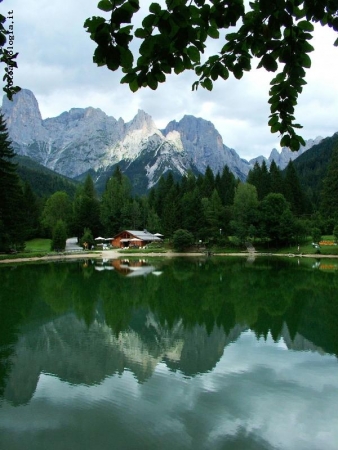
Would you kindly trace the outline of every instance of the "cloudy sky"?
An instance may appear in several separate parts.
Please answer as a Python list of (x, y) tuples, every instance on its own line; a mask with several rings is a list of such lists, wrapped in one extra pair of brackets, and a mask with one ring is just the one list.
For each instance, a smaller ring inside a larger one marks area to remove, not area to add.
[[(186, 114), (210, 120), (223, 137), (224, 144), (235, 149), (242, 158), (250, 159), (259, 155), (268, 156), (273, 147), (279, 148), (279, 135), (270, 133), (267, 123), (269, 114), (267, 100), (271, 75), (262, 70), (254, 70), (238, 81), (233, 78), (215, 83), (213, 93), (200, 88), (197, 92), (191, 92), (191, 86), (196, 77), (191, 73), (170, 76), (157, 90), (143, 89), (133, 94), (127, 85), (120, 85), (121, 73), (98, 67), (91, 61), (95, 45), (82, 25), (87, 17), (105, 14), (98, 10), (96, 0), (69, 1), (60, 3), (47, 0), (4, 0), (0, 5), (2, 15), (13, 9), (15, 42), (14, 51), (19, 52), (18, 67), (14, 74), (14, 83), (33, 92), (38, 100), (43, 119), (56, 116), (74, 107), (97, 107), (117, 119), (121, 117), (126, 121), (131, 120), (140, 108), (150, 114), (160, 129), (172, 120), (179, 120)], [(307, 82), (296, 110), (296, 119), (303, 125), (302, 136), (306, 139), (330, 136), (338, 130), (338, 48), (334, 47), (335, 32), (318, 27), (313, 43), (316, 51), (311, 54), (312, 66), (307, 75)], [(142, 0), (142, 6), (150, 1)]]

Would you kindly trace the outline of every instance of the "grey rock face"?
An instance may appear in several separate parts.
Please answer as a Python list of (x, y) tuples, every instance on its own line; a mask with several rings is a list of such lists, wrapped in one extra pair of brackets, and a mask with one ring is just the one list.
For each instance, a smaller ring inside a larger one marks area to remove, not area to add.
[(257, 160), (260, 165), (264, 159), (268, 168), (274, 160), (278, 167), (282, 170), (287, 166), (290, 160), (293, 161), (305, 152), (315, 145), (319, 144), (323, 138), (319, 136), (317, 138), (306, 141), (306, 145), (300, 147), (299, 151), (294, 152), (287, 148), (283, 147), (280, 153), (274, 148), (271, 153), (268, 159), (263, 156), (260, 156), (250, 160), (250, 164), (253, 166)]
[(101, 171), (121, 161), (134, 161), (141, 157), (143, 161), (146, 153), (153, 154), (145, 167), (149, 187), (155, 184), (162, 173), (174, 169), (182, 175), (191, 167), (203, 174), (208, 164), (215, 173), (222, 170), (225, 164), (240, 178), (244, 179), (251, 166), (239, 157), (235, 151), (225, 146), (220, 135), (211, 122), (191, 116), (186, 116), (179, 122), (171, 122), (163, 132), (158, 129), (150, 116), (141, 109), (129, 123), (107, 116), (103, 111), (91, 107), (83, 109), (75, 108), (56, 117), (42, 120), (37, 101), (31, 91), (24, 89), (14, 96), (15, 101), (11, 102), (4, 98), (2, 111), (6, 118), (10, 137), (17, 153), (28, 156), (49, 168), (63, 175), (74, 178), (80, 176), (90, 170)]
[(12, 140), (16, 142), (21, 142), (25, 145), (31, 144), (35, 141), (43, 141), (47, 138), (47, 134), (43, 127), (41, 115), (37, 101), (32, 92), (28, 90), (23, 90), (18, 94), (14, 95), (12, 101), (8, 100), (6, 96), (3, 97), (2, 112), (5, 116), (9, 134)]
[(203, 119), (187, 115), (179, 122), (173, 121), (169, 123), (163, 132), (166, 137), (169, 133), (175, 131), (179, 133), (184, 148), (190, 161), (194, 164), (201, 173), (204, 173), (208, 164), (214, 173), (221, 172), (226, 164), (232, 172), (241, 179), (245, 178), (251, 167), (249, 163), (239, 157), (235, 150), (229, 148), (224, 145), (222, 138), (212, 123)]
[(321, 141), (321, 137), (309, 142), (299, 152), (293, 153), (284, 148), (280, 154), (274, 148), (269, 158), (259, 157), (248, 162), (240, 158), (236, 151), (224, 145), (222, 138), (211, 122), (189, 115), (184, 116), (179, 122), (171, 121), (163, 131), (158, 129), (150, 116), (140, 109), (131, 122), (125, 123), (122, 118), (118, 120), (107, 115), (99, 109), (91, 108), (74, 108), (54, 118), (42, 119), (37, 100), (31, 91), (23, 89), (10, 101), (4, 96), (2, 111), (6, 119), (9, 133), (15, 151), (20, 155), (26, 155), (48, 168), (68, 177), (77, 178), (91, 170), (101, 173), (120, 162), (143, 166), (148, 188), (154, 185), (162, 174), (169, 170), (173, 170), (177, 173), (184, 174), (190, 169), (204, 173), (208, 165), (215, 174), (222, 171), (226, 164), (238, 179), (244, 180), (256, 160), (266, 160), (269, 167), (273, 158), (280, 168), (284, 168), (290, 159), (294, 159), (313, 145)]

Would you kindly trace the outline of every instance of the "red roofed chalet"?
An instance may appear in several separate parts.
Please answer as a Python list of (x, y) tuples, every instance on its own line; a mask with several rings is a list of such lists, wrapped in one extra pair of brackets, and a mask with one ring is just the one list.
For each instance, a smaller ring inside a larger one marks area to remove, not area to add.
[(151, 233), (146, 230), (141, 231), (137, 230), (125, 230), (115, 235), (111, 243), (113, 247), (125, 248), (128, 247), (143, 247), (152, 242), (160, 242), (163, 240), (159, 236)]

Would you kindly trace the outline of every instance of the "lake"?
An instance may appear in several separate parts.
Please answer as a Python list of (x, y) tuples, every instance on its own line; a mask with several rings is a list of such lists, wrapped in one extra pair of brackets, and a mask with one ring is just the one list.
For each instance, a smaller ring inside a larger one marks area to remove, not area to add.
[(324, 450), (338, 449), (338, 260), (245, 258), (202, 258), (93, 260), (0, 266), (0, 449), (7, 450), (121, 450), (163, 449)]

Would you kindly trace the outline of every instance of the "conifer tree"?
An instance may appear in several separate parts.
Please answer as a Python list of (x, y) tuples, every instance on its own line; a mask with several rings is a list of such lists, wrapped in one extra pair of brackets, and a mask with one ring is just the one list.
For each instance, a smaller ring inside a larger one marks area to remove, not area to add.
[(63, 220), (59, 219), (56, 223), (53, 230), (52, 241), (51, 246), (51, 250), (55, 250), (57, 251), (64, 250), (66, 246), (67, 234), (67, 228), (66, 224)]
[(180, 208), (179, 199), (179, 187), (174, 183), (166, 195), (165, 199), (162, 216), (162, 227), (163, 231), (166, 236), (171, 236), (175, 230), (179, 228), (180, 220), (180, 216), (179, 212)]
[(73, 220), (73, 228), (75, 235), (79, 238), (83, 233), (85, 228), (89, 228), (97, 237), (99, 235), (102, 227), (100, 220), (100, 204), (95, 189), (93, 181), (90, 175), (87, 175), (84, 185), (79, 188), (76, 193), (73, 206), (73, 211), (74, 215)]
[(26, 239), (31, 239), (38, 236), (39, 231), (40, 227), (40, 220), (41, 210), (38, 199), (37, 195), (33, 191), (31, 185), (27, 182), (25, 182), (23, 188), (23, 201), (24, 217), (24, 221), (25, 235)]
[(261, 165), (256, 161), (253, 168), (249, 172), (247, 179), (247, 183), (251, 184), (256, 187), (257, 190), (258, 200), (262, 200), (270, 191), (270, 179), (268, 169), (264, 160)]
[(261, 165), (261, 176), (259, 185), (258, 190), (258, 199), (261, 200), (267, 195), (269, 194), (271, 190), (270, 183), (270, 178), (268, 169), (265, 161), (264, 159)]
[(323, 183), (323, 189), (321, 193), (321, 211), (324, 217), (338, 219), (338, 145), (333, 150), (327, 173)]
[(117, 166), (112, 177), (108, 180), (105, 191), (103, 194), (101, 204), (101, 214), (100, 212), (101, 221), (105, 229), (105, 233), (112, 237), (121, 230), (122, 224), (122, 213), (124, 205), (130, 201), (131, 197), (131, 188), (129, 180), (125, 175), (123, 175), (118, 165)]
[(270, 192), (272, 193), (276, 193), (283, 194), (284, 190), (283, 189), (283, 180), (281, 172), (274, 160), (271, 163), (269, 170), (270, 182)]
[(214, 190), (209, 198), (202, 198), (202, 203), (203, 211), (209, 230), (210, 235), (217, 236), (220, 230), (223, 226), (224, 208), (218, 193), (216, 189)]
[(201, 188), (201, 193), (202, 197), (210, 198), (215, 187), (215, 177), (213, 172), (209, 165), (208, 167), (207, 165), (203, 180)]
[(290, 203), (292, 212), (296, 215), (302, 215), (305, 211), (305, 198), (304, 193), (301, 187), (298, 176), (293, 164), (292, 160), (290, 160), (285, 170), (284, 187), (284, 193), (286, 200)]
[(0, 248), (2, 251), (7, 250), (11, 247), (22, 246), (24, 241), (23, 212), (23, 196), (19, 178), (16, 171), (17, 166), (13, 161), (15, 154), (11, 146), (4, 117), (0, 113), (0, 225), (1, 232), (0, 241)]
[(250, 236), (251, 232), (256, 226), (258, 218), (258, 208), (259, 204), (256, 187), (248, 183), (239, 183), (235, 193), (233, 209), (233, 217), (234, 219), (231, 224), (235, 237), (236, 236), (243, 242)]
[(258, 162), (259, 161), (256, 161), (252, 169), (250, 169), (249, 173), (248, 173), (246, 181), (250, 184), (256, 187), (256, 190), (259, 183), (261, 168)]
[(69, 232), (71, 222), (72, 218), (72, 203), (70, 198), (66, 192), (62, 191), (57, 191), (48, 198), (44, 207), (41, 220), (43, 226), (46, 228), (51, 236), (55, 227), (58, 221), (61, 220), (63, 221), (67, 228), (67, 232)]
[(234, 200), (235, 190), (237, 183), (236, 179), (234, 175), (230, 170), (228, 166), (224, 166), (224, 167), (219, 179), (215, 180), (215, 186), (218, 192), (222, 202), (223, 206), (228, 206), (232, 205)]

